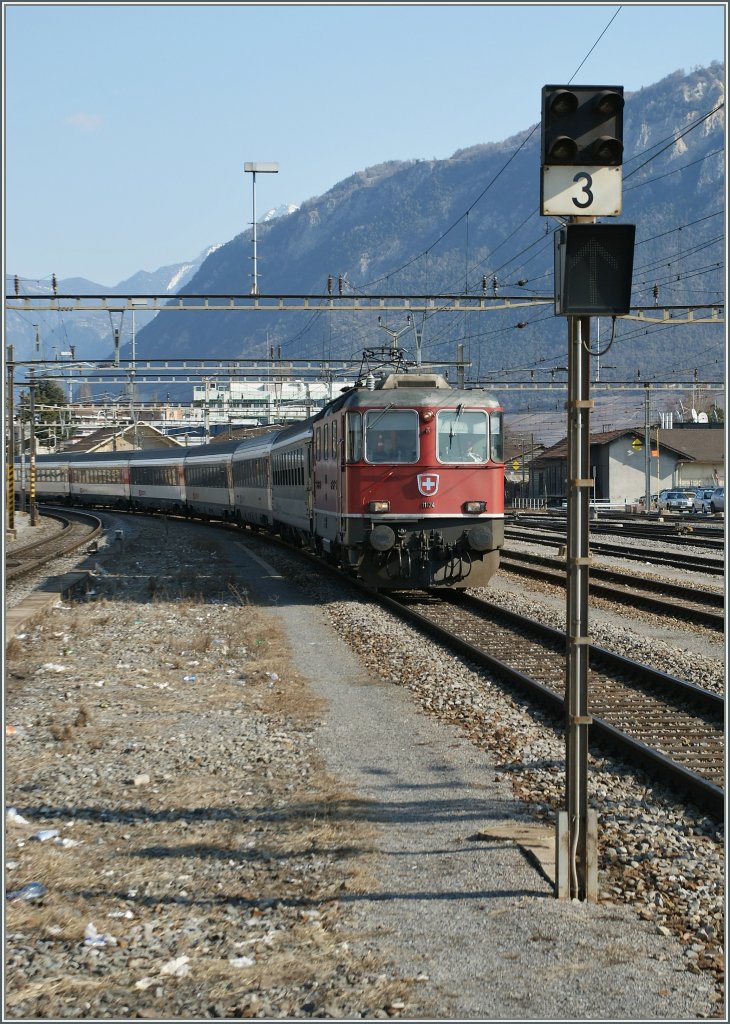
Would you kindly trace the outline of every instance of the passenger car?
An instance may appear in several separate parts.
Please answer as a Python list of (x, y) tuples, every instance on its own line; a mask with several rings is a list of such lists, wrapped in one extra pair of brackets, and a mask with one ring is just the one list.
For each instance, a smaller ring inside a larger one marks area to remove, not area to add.
[(722, 486), (714, 489), (710, 498), (709, 506), (711, 513), (724, 512), (724, 486)]
[(693, 508), (693, 498), (687, 494), (677, 490), (668, 491), (664, 497), (660, 495), (658, 505), (659, 511), (668, 511), (691, 512)]
[(710, 499), (714, 489), (712, 488), (699, 487), (697, 488), (693, 502), (693, 508), (695, 512), (705, 513), (710, 511)]

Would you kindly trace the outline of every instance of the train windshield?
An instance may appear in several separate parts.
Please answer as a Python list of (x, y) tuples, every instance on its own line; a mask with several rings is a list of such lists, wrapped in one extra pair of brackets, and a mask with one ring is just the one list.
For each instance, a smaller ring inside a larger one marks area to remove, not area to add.
[(418, 459), (418, 431), (419, 419), (416, 410), (386, 409), (369, 411), (365, 418), (365, 454), (368, 462), (402, 463), (415, 463)]
[(437, 421), (438, 439), (438, 460), (445, 463), (486, 463), (488, 458), (487, 439), (487, 416), (485, 412), (477, 410), (464, 410), (462, 406), (454, 410), (446, 410), (439, 412)]

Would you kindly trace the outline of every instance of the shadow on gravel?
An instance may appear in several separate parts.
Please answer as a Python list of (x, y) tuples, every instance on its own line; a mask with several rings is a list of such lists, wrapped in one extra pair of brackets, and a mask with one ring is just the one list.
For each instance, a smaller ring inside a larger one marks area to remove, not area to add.
[[(301, 850), (284, 850), (274, 851), (265, 846), (242, 850), (235, 847), (225, 847), (208, 844), (191, 843), (178, 846), (167, 846), (157, 845), (129, 851), (129, 856), (150, 859), (184, 858), (193, 857), (202, 859), (234, 861), (240, 863), (287, 861), (301, 856)], [(305, 852), (307, 856), (328, 856), (340, 859), (374, 852), (372, 847), (342, 846), (328, 846), (307, 845)]]
[(122, 824), (221, 821), (281, 823), (301, 821), (318, 822), (377, 822), (424, 824), (457, 820), (465, 823), (514, 817), (514, 811), (506, 810), (503, 803), (466, 798), (417, 801), (400, 801), (380, 802), (354, 799), (297, 803), (280, 809), (223, 807), (173, 808), (153, 811), (143, 806), (132, 807), (109, 810), (97, 807), (51, 806), (15, 806), (18, 812), (29, 819), (71, 818), (103, 824), (118, 823)]
[(359, 904), (389, 902), (423, 902), (504, 899), (527, 897), (553, 899), (552, 895), (540, 889), (511, 889), (455, 890), (440, 892), (422, 890), (409, 892), (399, 891), (357, 893), (338, 891), (337, 895), (327, 895), (320, 897), (292, 896), (272, 897), (239, 896), (222, 894), (210, 897), (195, 897), (176, 895), (151, 894), (130, 896), (127, 890), (99, 889), (77, 890), (76, 896), (94, 900), (103, 897), (110, 897), (139, 906), (176, 906), (200, 909), (222, 907), (230, 908), (235, 907), (247, 910), (282, 907), (321, 908), (336, 902), (342, 904)]

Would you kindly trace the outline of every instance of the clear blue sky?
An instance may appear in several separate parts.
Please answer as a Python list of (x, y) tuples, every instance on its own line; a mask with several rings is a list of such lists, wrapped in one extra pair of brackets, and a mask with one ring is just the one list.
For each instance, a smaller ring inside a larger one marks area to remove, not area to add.
[(135, 272), (195, 258), (209, 244), (228, 241), (251, 224), (252, 178), (244, 173), (244, 161), (278, 161), (280, 173), (257, 176), (257, 212), (320, 195), (356, 171), (390, 159), (446, 158), (459, 148), (503, 139), (540, 121), (541, 86), (550, 83), (617, 84), (632, 92), (672, 74), (725, 59), (725, 4), (501, 4), (83, 5), (3, 3), (5, 38), (4, 125), (5, 272), (33, 279), (82, 276), (111, 287)]

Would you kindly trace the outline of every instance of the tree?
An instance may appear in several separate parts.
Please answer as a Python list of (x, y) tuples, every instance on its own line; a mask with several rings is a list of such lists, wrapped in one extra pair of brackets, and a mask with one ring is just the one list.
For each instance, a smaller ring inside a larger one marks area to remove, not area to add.
[[(34, 401), (36, 428), (35, 432), (37, 442), (48, 447), (55, 446), (56, 442), (69, 436), (70, 432), (70, 424), (62, 409), (67, 405), (66, 393), (62, 387), (52, 379), (38, 379), (35, 385), (35, 397)], [(23, 392), (20, 401), (20, 419), (26, 423), (30, 417), (30, 392)]]
[(713, 404), (708, 415), (710, 421), (724, 422), (725, 416), (723, 408), (714, 403)]

